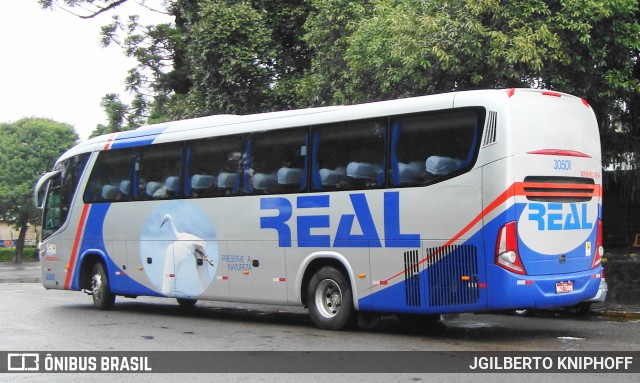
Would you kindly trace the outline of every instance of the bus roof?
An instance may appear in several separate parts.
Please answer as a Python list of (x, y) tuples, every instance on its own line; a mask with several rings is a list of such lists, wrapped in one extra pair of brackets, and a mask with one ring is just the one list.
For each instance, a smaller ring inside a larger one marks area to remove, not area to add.
[[(214, 136), (219, 136), (271, 130), (272, 129), (314, 125), (336, 122), (380, 117), (399, 114), (416, 113), (426, 111), (453, 108), (456, 95), (461, 94), (472, 97), (480, 107), (486, 103), (506, 102), (517, 91), (513, 89), (499, 89), (495, 90), (480, 90), (448, 93), (344, 106), (330, 106), (244, 115), (217, 115), (162, 123), (144, 126), (134, 130), (103, 135), (80, 143), (63, 155), (60, 160), (80, 153), (103, 150), (111, 148), (120, 148), (196, 139)], [(524, 92), (543, 93), (548, 91), (529, 89), (517, 89), (518, 93)], [(571, 96), (563, 93), (562, 96)]]

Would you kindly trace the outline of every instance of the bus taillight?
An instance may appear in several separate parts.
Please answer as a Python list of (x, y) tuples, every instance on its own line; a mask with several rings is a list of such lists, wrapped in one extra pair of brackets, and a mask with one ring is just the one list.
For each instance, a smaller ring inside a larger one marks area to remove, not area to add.
[(603, 229), (602, 220), (598, 218), (597, 222), (596, 245), (596, 249), (591, 268), (596, 268), (601, 264), (602, 258), (604, 254), (603, 241)]
[(494, 263), (499, 266), (515, 273), (525, 275), (526, 273), (518, 252), (518, 246), (516, 226), (516, 222), (509, 222), (500, 229), (499, 232), (496, 244), (496, 249)]

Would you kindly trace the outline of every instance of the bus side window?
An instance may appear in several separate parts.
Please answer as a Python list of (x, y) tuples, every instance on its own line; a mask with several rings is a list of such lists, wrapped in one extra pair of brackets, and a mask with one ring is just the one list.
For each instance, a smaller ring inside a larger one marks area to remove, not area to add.
[(112, 150), (100, 152), (95, 162), (84, 193), (84, 203), (128, 201), (130, 197), (131, 186), (130, 182), (132, 170), (132, 154), (130, 150), (125, 149), (121, 150)]
[(475, 109), (462, 109), (453, 111), (429, 113), (394, 119), (392, 123), (390, 163), (391, 182), (392, 186), (411, 186), (424, 185), (438, 182), (463, 173), (471, 168), (478, 150), (477, 137), (481, 134), (479, 127), (483, 126), (484, 113)]
[(345, 123), (340, 123), (316, 127), (313, 131), (312, 156), (312, 181), (314, 190), (364, 189), (381, 187), (385, 185), (386, 151), (386, 122), (382, 120), (368, 120)]
[(141, 200), (158, 199), (165, 199), (180, 198), (182, 194), (181, 170), (182, 158), (182, 144), (167, 144), (163, 145), (153, 145), (139, 149), (137, 158), (135, 180), (137, 180), (138, 188), (137, 199)]
[(191, 142), (187, 146), (186, 154), (187, 161), (185, 167), (186, 182), (185, 197), (200, 198), (233, 195), (239, 192), (239, 176), (242, 144), (241, 136), (227, 136)]
[(245, 166), (245, 192), (253, 194), (266, 194), (300, 192), (306, 190), (307, 181), (307, 161), (308, 129), (290, 129), (278, 131), (253, 134), (249, 137), (245, 147), (245, 158), (247, 162)]

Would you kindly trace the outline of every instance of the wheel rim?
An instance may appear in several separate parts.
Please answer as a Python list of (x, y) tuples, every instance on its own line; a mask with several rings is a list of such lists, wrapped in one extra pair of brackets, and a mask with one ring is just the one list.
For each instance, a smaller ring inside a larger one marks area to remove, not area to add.
[(338, 284), (334, 280), (326, 279), (321, 281), (316, 289), (315, 296), (316, 307), (318, 308), (318, 312), (325, 318), (334, 318), (340, 311), (342, 303), (342, 292)]
[(102, 298), (102, 285), (103, 287), (102, 279), (102, 275), (99, 273), (97, 273), (93, 275), (92, 280), (92, 291), (93, 297), (95, 301), (100, 301)]

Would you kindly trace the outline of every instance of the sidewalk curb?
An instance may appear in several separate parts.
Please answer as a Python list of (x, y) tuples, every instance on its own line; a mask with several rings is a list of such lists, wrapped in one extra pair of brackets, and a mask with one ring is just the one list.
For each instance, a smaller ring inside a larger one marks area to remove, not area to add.
[(626, 312), (607, 310), (603, 310), (605, 311), (593, 311), (591, 315), (598, 316), (615, 317), (627, 319), (640, 319), (640, 312)]
[(0, 277), (0, 283), (41, 283), (41, 281), (40, 277)]

